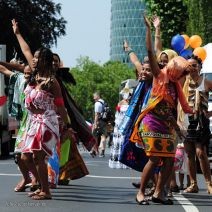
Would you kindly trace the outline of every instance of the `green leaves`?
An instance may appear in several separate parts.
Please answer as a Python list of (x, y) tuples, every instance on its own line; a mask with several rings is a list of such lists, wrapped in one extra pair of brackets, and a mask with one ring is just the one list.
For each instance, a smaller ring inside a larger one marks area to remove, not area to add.
[(14, 47), (18, 53), (18, 57), (23, 56), (19, 47), (19, 45), (13, 33), (11, 25), (11, 21), (14, 17), (18, 21), (20, 30), (26, 40), (29, 44), (33, 52), (42, 46), (51, 47), (52, 45), (57, 43), (57, 38), (61, 36), (65, 35), (65, 26), (66, 22), (60, 14), (61, 8), (61, 4), (56, 4), (51, 0), (10, 0), (4, 1), (0, 0), (0, 26), (1, 30), (0, 39), (0, 44), (7, 44), (7, 60), (10, 60), (13, 56)]
[(156, 14), (160, 17), (161, 21), (161, 30), (162, 34), (163, 46), (165, 48), (170, 48), (171, 44), (171, 40), (173, 36), (179, 33), (187, 31), (186, 30), (186, 22), (188, 18), (187, 13), (187, 8), (184, 4), (183, 0), (174, 0), (176, 1), (170, 0), (165, 1), (159, 0), (146, 0), (147, 3), (148, 1), (148, 9), (152, 15)]
[(99, 91), (104, 99), (107, 101), (111, 108), (115, 111), (115, 107), (119, 100), (119, 90), (121, 82), (129, 78), (134, 79), (135, 75), (132, 69), (128, 68), (128, 66), (120, 62), (114, 62), (110, 61), (102, 65), (100, 65), (92, 61), (87, 57), (82, 57), (78, 59), (78, 63), (76, 67), (71, 70), (71, 72), (76, 80), (77, 84), (76, 86), (69, 86), (69, 90), (71, 94), (76, 101), (78, 105), (84, 112), (84, 116), (89, 120), (93, 118), (93, 109), (94, 111), (93, 104), (94, 104), (93, 99), (93, 94), (95, 91)]

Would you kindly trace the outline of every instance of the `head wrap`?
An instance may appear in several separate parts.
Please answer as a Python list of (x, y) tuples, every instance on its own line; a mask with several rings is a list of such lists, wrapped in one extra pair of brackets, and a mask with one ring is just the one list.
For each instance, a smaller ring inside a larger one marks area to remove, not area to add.
[(157, 61), (160, 62), (160, 58), (162, 54), (166, 54), (168, 58), (168, 62), (169, 61), (175, 57), (179, 55), (175, 52), (176, 51), (169, 49), (167, 49), (161, 52), (160, 53), (157, 58)]

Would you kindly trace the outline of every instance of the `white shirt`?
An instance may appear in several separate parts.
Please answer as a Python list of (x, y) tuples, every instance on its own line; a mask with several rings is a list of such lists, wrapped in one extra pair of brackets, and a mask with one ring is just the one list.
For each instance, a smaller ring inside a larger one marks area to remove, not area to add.
[[(103, 112), (103, 104), (104, 104), (104, 100), (103, 99), (99, 99), (97, 102), (95, 102), (94, 111), (95, 113), (102, 113)], [(99, 102), (102, 102), (102, 103)], [(102, 104), (103, 103), (103, 104)]]

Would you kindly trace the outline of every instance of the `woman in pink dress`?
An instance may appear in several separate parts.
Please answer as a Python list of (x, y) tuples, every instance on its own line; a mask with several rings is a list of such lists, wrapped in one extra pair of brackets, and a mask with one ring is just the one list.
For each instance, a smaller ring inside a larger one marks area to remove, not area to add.
[(52, 197), (49, 189), (48, 182), (47, 160), (51, 156), (53, 150), (59, 142), (59, 119), (61, 122), (62, 134), (71, 134), (70, 126), (69, 122), (68, 115), (65, 109), (60, 87), (55, 77), (55, 72), (53, 66), (53, 54), (48, 48), (41, 48), (35, 52), (33, 57), (30, 49), (18, 30), (17, 22), (13, 19), (12, 22), (13, 30), (19, 42), (21, 49), (25, 56), (33, 72), (28, 82), (28, 84), (25, 90), (25, 105), (29, 112), (30, 116), (29, 124), (27, 127), (24, 142), (24, 146), (22, 150), (22, 157), (25, 162), (32, 172), (34, 176), (38, 179), (41, 185), (41, 189), (35, 192), (30, 195), (32, 199), (36, 200), (51, 199)]

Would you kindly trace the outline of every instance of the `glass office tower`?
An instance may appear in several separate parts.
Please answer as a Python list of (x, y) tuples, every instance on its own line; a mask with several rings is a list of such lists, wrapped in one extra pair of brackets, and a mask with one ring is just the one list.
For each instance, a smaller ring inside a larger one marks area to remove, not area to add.
[(136, 53), (139, 59), (143, 61), (143, 57), (146, 55), (145, 36), (145, 27), (142, 14), (143, 14), (145, 7), (145, 3), (140, 0), (111, 0), (111, 23), (110, 46), (110, 59), (114, 61), (120, 61), (126, 63), (131, 64), (126, 53), (123, 50), (123, 42), (125, 39), (128, 41), (129, 45)]

